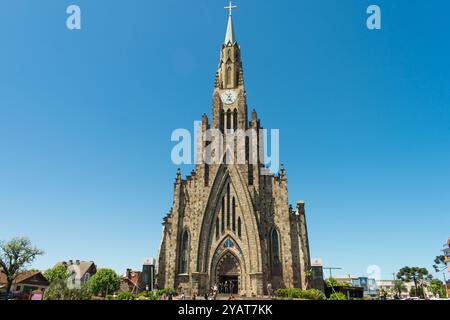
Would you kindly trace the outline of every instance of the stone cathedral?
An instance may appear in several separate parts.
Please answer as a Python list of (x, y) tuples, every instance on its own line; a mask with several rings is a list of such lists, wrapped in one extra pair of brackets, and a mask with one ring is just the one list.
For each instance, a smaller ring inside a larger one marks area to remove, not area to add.
[[(251, 164), (248, 160), (249, 147), (247, 142), (244, 147), (247, 159), (246, 163), (230, 164), (225, 163), (209, 164), (204, 161), (198, 164), (190, 176), (183, 179), (179, 169), (174, 185), (173, 207), (163, 222), (163, 233), (159, 251), (157, 271), (157, 283), (160, 288), (175, 288), (190, 294), (202, 295), (216, 284), (229, 284), (234, 294), (245, 296), (261, 296), (267, 294), (268, 282), (274, 289), (281, 288), (305, 288), (305, 272), (310, 266), (309, 246), (303, 200), (299, 201), (295, 209), (289, 205), (286, 173), (283, 165), (277, 175), (263, 173), (264, 164)], [(203, 114), (201, 129), (203, 133), (212, 128), (222, 131), (225, 140), (236, 130), (261, 129), (261, 124), (255, 111), (248, 115), (241, 49), (236, 41), (233, 25), (231, 3), (225, 40), (220, 51), (220, 60), (215, 79), (212, 103), (212, 122)], [(197, 148), (203, 155), (208, 143), (198, 139)], [(262, 147), (258, 141), (258, 148)]]

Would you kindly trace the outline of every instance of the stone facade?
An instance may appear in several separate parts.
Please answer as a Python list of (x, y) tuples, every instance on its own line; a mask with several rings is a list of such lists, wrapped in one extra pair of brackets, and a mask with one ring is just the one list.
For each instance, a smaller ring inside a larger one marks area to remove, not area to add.
[(258, 152), (254, 152), (258, 163), (251, 162), (252, 153), (248, 141), (242, 147), (238, 146), (233, 150), (227, 150), (226, 155), (244, 153), (244, 163), (213, 163), (206, 161), (209, 143), (203, 141), (203, 134), (213, 128), (224, 134), (224, 141), (236, 138), (231, 134), (239, 129), (245, 131), (253, 128), (255, 136), (250, 136), (249, 140), (256, 141), (258, 150), (264, 146), (259, 140), (260, 121), (254, 110), (249, 120), (240, 47), (234, 40), (232, 20), (230, 15), (227, 36), (228, 41), (222, 45), (219, 66), (216, 74), (212, 105), (212, 122), (203, 114), (200, 138), (197, 142), (197, 158), (201, 159), (190, 176), (183, 180), (180, 170), (175, 177), (173, 206), (163, 223), (163, 232), (158, 261), (157, 280), (159, 287), (180, 289), (187, 293), (195, 292), (202, 295), (213, 285), (219, 283), (232, 283), (235, 293), (245, 296), (260, 296), (266, 294), (267, 283), (272, 283), (272, 289), (290, 287), (305, 288), (305, 270), (309, 268), (310, 258), (304, 206), (304, 202), (299, 201), (295, 210), (289, 205), (286, 173), (283, 165), (278, 175), (266, 175)]

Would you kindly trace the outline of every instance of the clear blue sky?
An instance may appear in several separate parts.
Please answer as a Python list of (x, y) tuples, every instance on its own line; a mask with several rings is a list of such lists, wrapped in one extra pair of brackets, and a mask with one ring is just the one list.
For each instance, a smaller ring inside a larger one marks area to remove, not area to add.
[[(165, 1), (63, 0), (1, 0), (0, 10), (0, 240), (20, 235), (27, 236), (47, 253), (32, 266), (43, 270), (64, 259), (95, 260), (98, 265), (122, 272), (128, 267), (139, 268), (144, 258), (155, 256), (160, 240), (162, 219), (171, 207), (173, 183), (177, 167), (170, 162), (171, 132), (177, 128), (190, 128), (203, 112), (211, 113), (211, 98), (214, 76), (226, 27), (225, 0)], [(241, 0), (235, 16), (236, 36), (242, 48), (249, 107), (257, 109), (264, 127), (281, 129), (281, 158), (287, 169), (290, 201), (306, 200), (312, 257), (323, 257), (326, 266), (343, 267), (342, 274), (364, 274), (368, 265), (379, 265), (385, 278), (404, 265), (431, 267), (433, 260), (450, 234), (450, 52), (448, 16), (450, 5), (447, 1), (323, 0), (267, 1)], [(365, 27), (367, 5), (375, 3), (382, 8), (382, 31), (370, 31)], [(82, 31), (66, 30), (66, 9), (69, 4), (78, 4), (82, 11)]]

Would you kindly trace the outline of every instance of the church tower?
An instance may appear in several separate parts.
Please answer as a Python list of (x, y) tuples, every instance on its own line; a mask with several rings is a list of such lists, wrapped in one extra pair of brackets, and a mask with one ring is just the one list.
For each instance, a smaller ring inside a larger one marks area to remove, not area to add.
[[(163, 231), (158, 260), (157, 281), (160, 288), (173, 288), (191, 294), (203, 295), (212, 286), (221, 284), (225, 292), (247, 296), (261, 296), (267, 293), (267, 284), (271, 284), (273, 289), (282, 288), (306, 288), (305, 275), (310, 263), (309, 249), (304, 202), (298, 202), (296, 209), (289, 205), (286, 173), (283, 165), (278, 175), (263, 173), (264, 165), (258, 151), (263, 145), (259, 138), (261, 126), (256, 111), (252, 111), (249, 119), (248, 114), (241, 49), (237, 41), (233, 24), (232, 10), (237, 8), (230, 3), (228, 21), (225, 38), (220, 50), (220, 59), (214, 82), (211, 125), (205, 113), (202, 118), (202, 123), (196, 149), (198, 162), (194, 171), (184, 179), (179, 169), (174, 184), (174, 199), (172, 208), (163, 221)], [(210, 163), (206, 154), (212, 143), (204, 138), (211, 130), (221, 133), (224, 152), (223, 162)], [(237, 142), (236, 132), (245, 132), (245, 143), (235, 143), (231, 148), (226, 145), (231, 140)], [(226, 159), (231, 155), (242, 160), (233, 162)]]

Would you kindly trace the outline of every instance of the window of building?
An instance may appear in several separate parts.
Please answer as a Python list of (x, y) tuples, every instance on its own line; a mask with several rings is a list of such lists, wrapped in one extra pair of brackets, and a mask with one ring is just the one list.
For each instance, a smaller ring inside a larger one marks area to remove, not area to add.
[(228, 183), (227, 190), (227, 229), (230, 229), (230, 221), (231, 223), (230, 218), (230, 186)]
[(225, 199), (226, 198), (222, 197), (222, 212), (221, 223), (222, 235), (225, 231)]
[(181, 240), (181, 249), (180, 264), (180, 268), (179, 273), (182, 274), (187, 274), (188, 272), (188, 261), (189, 251), (188, 253), (189, 247), (189, 235), (187, 230), (186, 229), (183, 233)]
[(280, 255), (279, 238), (279, 234), (276, 228), (273, 228), (271, 232), (271, 248), (272, 264), (272, 268), (274, 272), (278, 272), (280, 269)]
[(232, 248), (234, 247), (234, 243), (231, 239), (227, 239), (224, 243), (224, 247), (227, 248)]
[(238, 237), (241, 238), (242, 236), (241, 222), (241, 218), (239, 216), (238, 221)]
[(232, 202), (232, 228), (233, 232), (236, 232), (236, 204), (235, 197), (233, 197)]
[(216, 227), (215, 225), (216, 231), (215, 229), (216, 233), (216, 239), (219, 239), (220, 235), (220, 226), (219, 217), (217, 217), (216, 222)]

